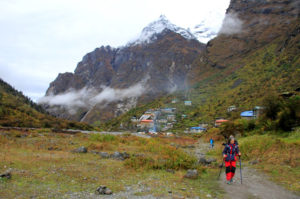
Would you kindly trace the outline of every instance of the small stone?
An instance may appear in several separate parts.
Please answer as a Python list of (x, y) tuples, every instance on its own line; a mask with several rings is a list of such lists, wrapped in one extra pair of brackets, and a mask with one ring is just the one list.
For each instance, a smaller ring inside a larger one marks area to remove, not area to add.
[(97, 154), (99, 154), (101, 158), (105, 158), (106, 159), (110, 157), (108, 153), (104, 152), (100, 152)]
[(119, 152), (114, 152), (111, 156), (111, 158), (118, 160), (122, 160), (122, 161), (129, 158), (130, 156), (128, 153), (124, 152), (123, 153)]
[(48, 150), (54, 150), (54, 147), (48, 147)]
[(12, 179), (11, 178), (12, 176), (11, 171), (13, 170), (9, 169), (4, 172), (5, 173), (0, 174), (0, 178)]
[(168, 193), (172, 193), (172, 190), (168, 190)]
[(198, 178), (198, 171), (195, 169), (191, 170), (193, 169), (189, 169), (185, 175), (184, 177), (187, 178), (194, 179)]
[(88, 151), (86, 147), (82, 146), (72, 151), (75, 153), (87, 153)]
[(207, 194), (206, 197), (210, 198), (213, 197), (209, 194)]
[(176, 172), (172, 169), (168, 169), (165, 171), (173, 174)]
[(100, 153), (94, 150), (93, 150), (91, 151), (90, 152), (90, 153), (94, 154), (98, 154)]
[(249, 162), (250, 165), (254, 165), (259, 163), (258, 160), (254, 160)]
[(105, 195), (111, 195), (112, 193), (112, 191), (110, 189), (103, 185), (99, 186), (96, 190), (96, 194)]

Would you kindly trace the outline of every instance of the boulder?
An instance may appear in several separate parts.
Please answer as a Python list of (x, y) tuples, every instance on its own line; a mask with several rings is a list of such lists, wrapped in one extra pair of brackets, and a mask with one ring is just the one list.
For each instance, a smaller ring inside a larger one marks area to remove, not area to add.
[(207, 160), (206, 158), (206, 163), (209, 164), (210, 164), (217, 161), (217, 159), (215, 158), (208, 158)]
[(198, 178), (198, 171), (195, 169), (189, 169), (185, 175), (184, 177), (187, 178), (194, 179)]
[(88, 151), (86, 147), (82, 146), (78, 148), (73, 150), (74, 153), (87, 153)]
[(11, 179), (12, 175), (11, 173), (11, 169), (9, 169), (4, 172), (0, 174), (0, 178), (2, 178)]
[(198, 162), (199, 164), (206, 165), (207, 163), (206, 158), (202, 157), (201, 157)]
[(212, 163), (218, 161), (214, 158), (209, 158), (207, 159), (203, 157), (201, 157), (198, 162), (200, 164), (204, 165), (208, 165)]
[(105, 195), (111, 195), (112, 193), (112, 191), (110, 189), (103, 185), (99, 186), (96, 190), (96, 194)]

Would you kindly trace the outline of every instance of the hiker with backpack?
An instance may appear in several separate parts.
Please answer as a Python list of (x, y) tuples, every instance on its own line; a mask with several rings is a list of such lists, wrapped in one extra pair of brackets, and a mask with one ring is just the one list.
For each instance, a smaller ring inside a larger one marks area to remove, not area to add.
[(226, 172), (226, 176), (227, 184), (231, 184), (233, 182), (233, 178), (235, 174), (237, 157), (235, 156), (241, 156), (241, 154), (239, 150), (239, 148), (236, 141), (235, 140), (234, 136), (230, 137), (229, 141), (225, 146), (224, 150), (223, 151), (223, 157), (225, 161)]

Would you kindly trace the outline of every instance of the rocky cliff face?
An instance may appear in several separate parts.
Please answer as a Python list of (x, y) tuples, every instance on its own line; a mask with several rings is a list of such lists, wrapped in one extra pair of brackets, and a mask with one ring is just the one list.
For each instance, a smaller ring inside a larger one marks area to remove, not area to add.
[[(196, 57), (204, 50), (205, 45), (198, 42), (191, 33), (170, 23), (163, 15), (159, 20), (152, 23), (144, 29), (140, 37), (134, 41), (129, 42), (125, 47), (117, 48), (113, 48), (109, 46), (97, 48), (92, 52), (87, 54), (77, 66), (74, 73), (69, 73), (59, 74), (57, 78), (51, 84), (47, 91), (46, 96), (42, 102), (47, 109), (49, 111), (55, 115), (69, 119), (85, 121), (91, 123), (100, 120), (106, 120), (121, 114), (136, 106), (138, 104), (150, 101), (162, 95), (186, 88), (186, 75), (191, 69), (191, 65)], [(74, 101), (80, 101), (77, 107), (73, 107), (64, 101), (64, 97), (71, 97), (70, 99)], [(65, 111), (71, 108), (71, 111)], [(134, 93), (133, 90), (138, 91)]]

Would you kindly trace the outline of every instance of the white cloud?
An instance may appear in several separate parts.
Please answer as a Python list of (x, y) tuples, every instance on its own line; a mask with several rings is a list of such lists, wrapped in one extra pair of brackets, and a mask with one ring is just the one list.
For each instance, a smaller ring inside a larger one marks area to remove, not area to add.
[(227, 13), (225, 17), (223, 23), (223, 24), (219, 32), (219, 34), (223, 34), (228, 35), (240, 33), (242, 31), (242, 27), (243, 23), (241, 19), (239, 19), (237, 14), (233, 13)]
[[(58, 73), (69, 71), (74, 71), (76, 65), (82, 58), (85, 54), (102, 45), (110, 45), (116, 47), (121, 45), (125, 45), (128, 41), (138, 35), (143, 28), (152, 21), (156, 20), (161, 14), (165, 14), (170, 21), (175, 24), (184, 28), (193, 27), (203, 21), (207, 22), (211, 28), (218, 30), (219, 29), (226, 10), (229, 4), (229, 0), (190, 0), (186, 1), (176, 0), (112, 0), (110, 1), (104, 0), (0, 0), (0, 25), (1, 29), (0, 36), (0, 77), (6, 81), (30, 96), (36, 98), (31, 93), (41, 94), (45, 92), (50, 82), (54, 80)], [(40, 87), (38, 91), (31, 88)], [(26, 85), (22, 82), (27, 82)]]

